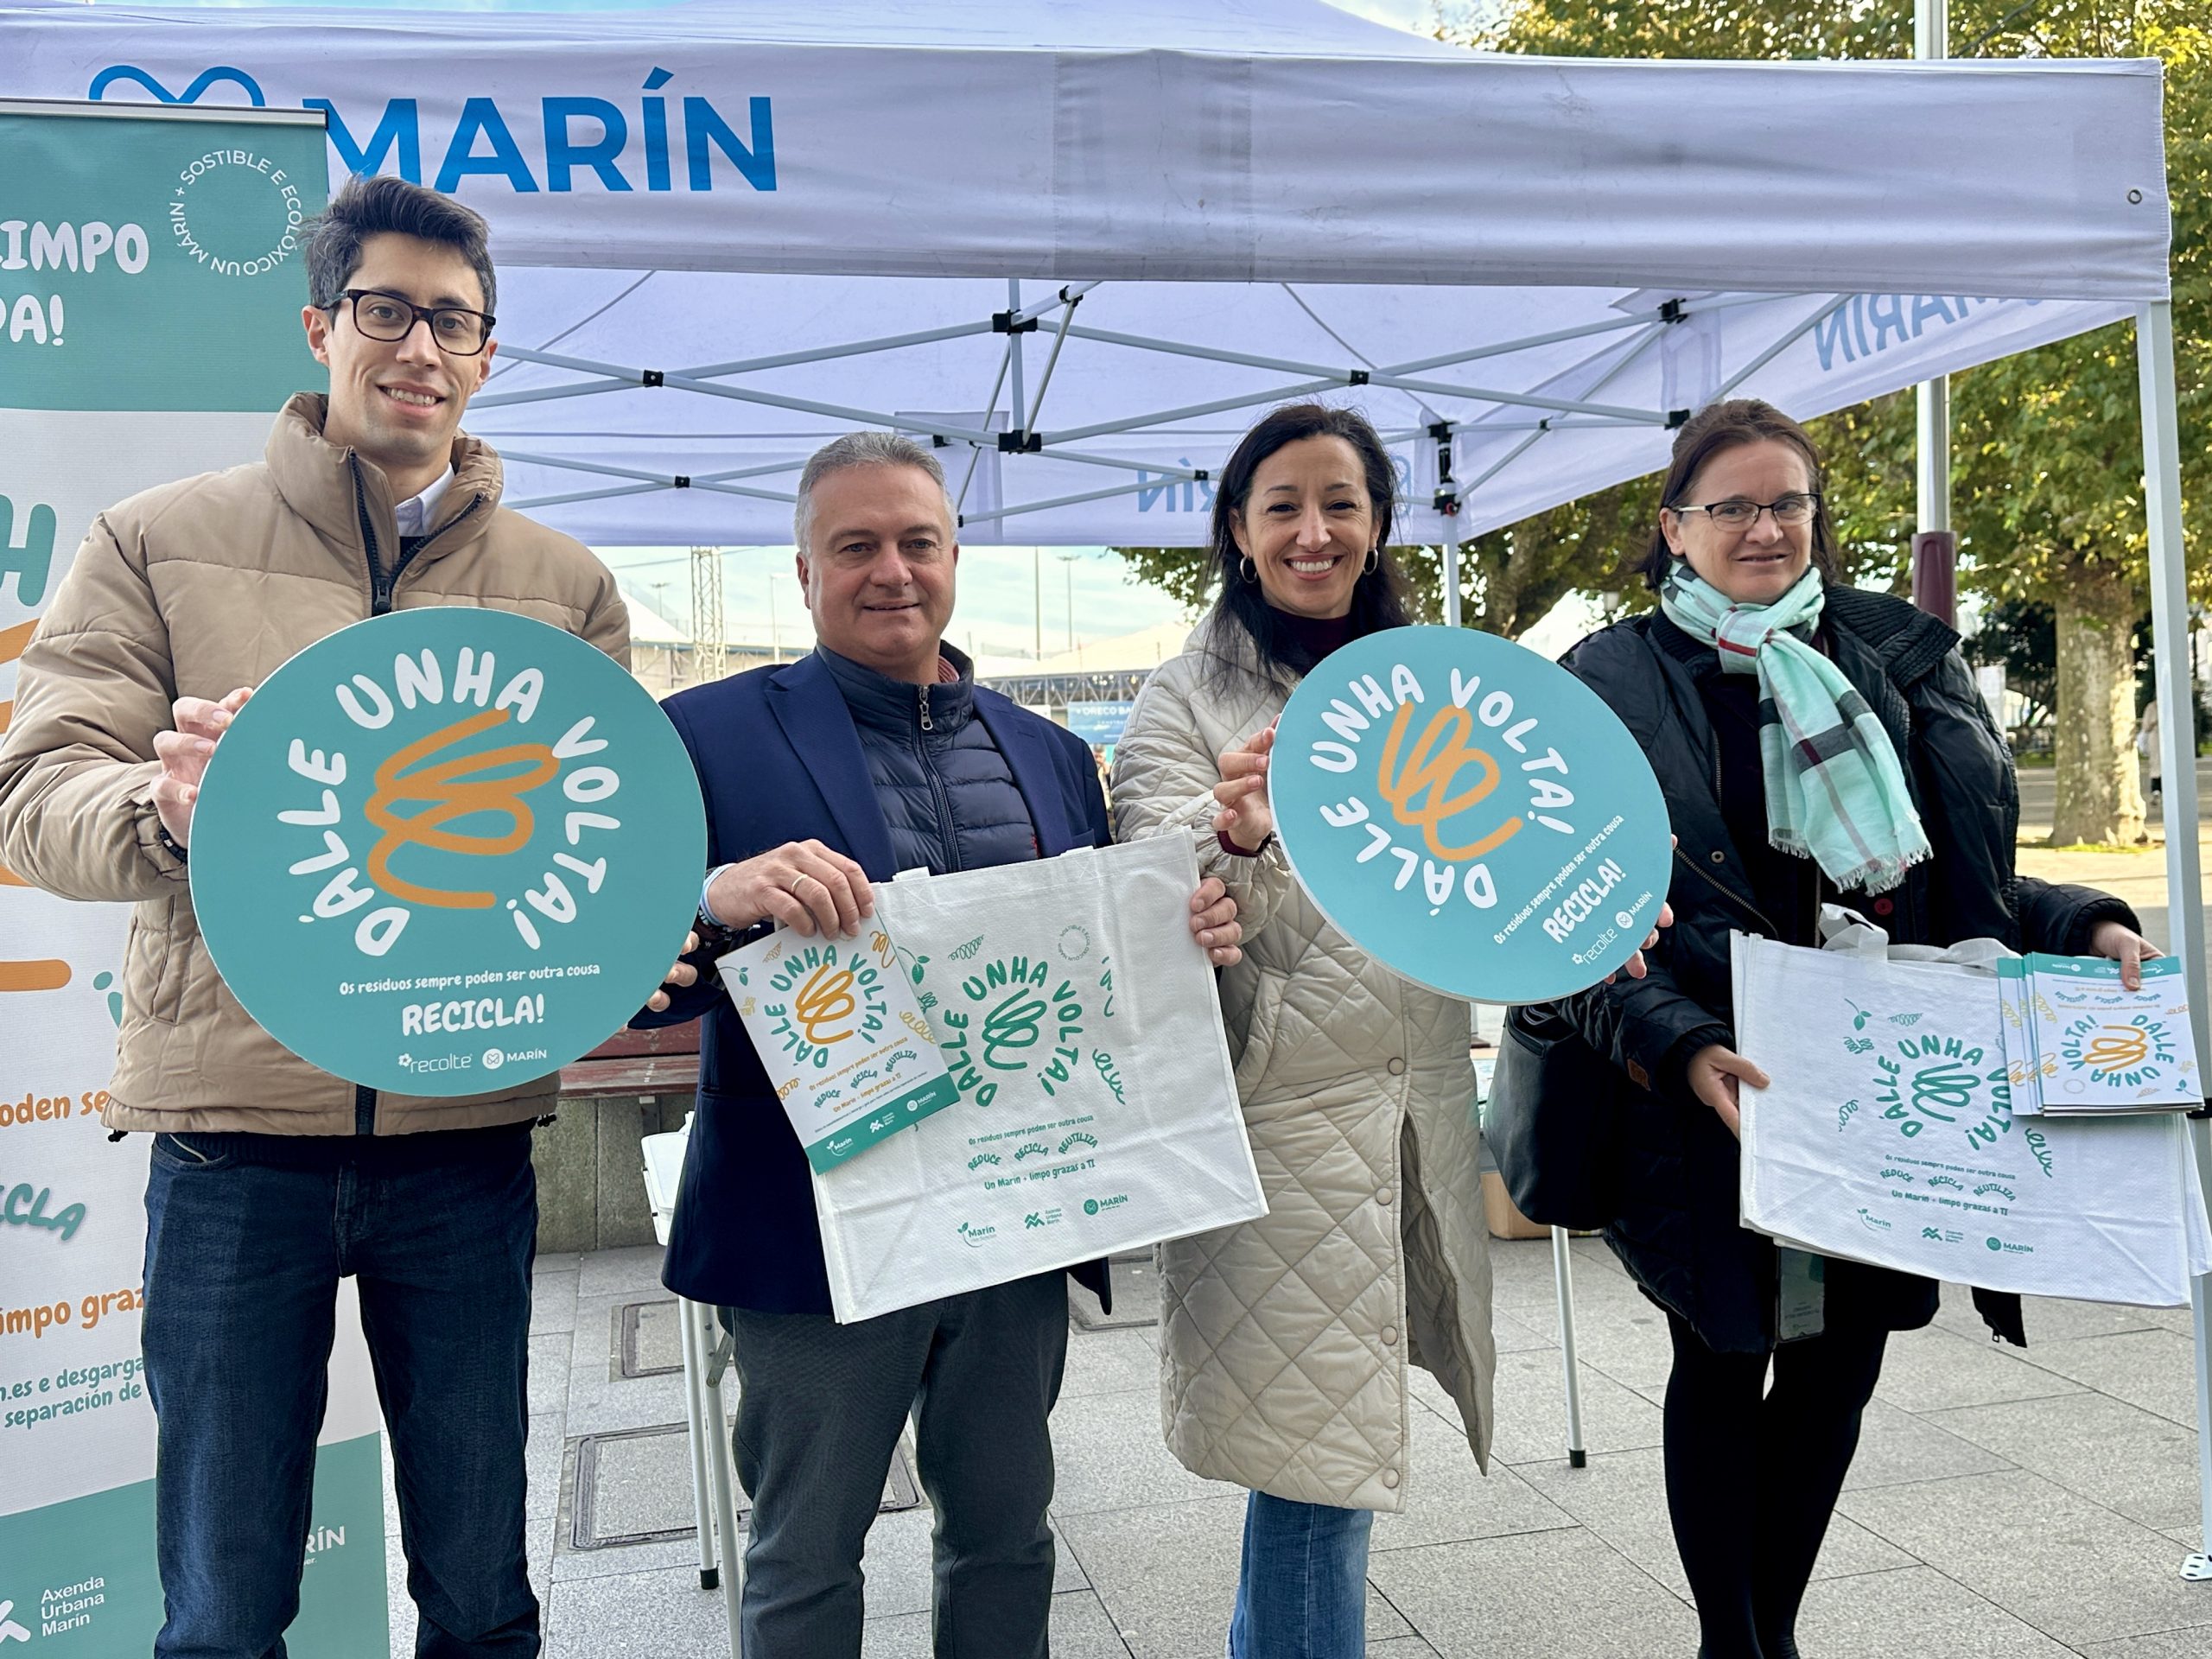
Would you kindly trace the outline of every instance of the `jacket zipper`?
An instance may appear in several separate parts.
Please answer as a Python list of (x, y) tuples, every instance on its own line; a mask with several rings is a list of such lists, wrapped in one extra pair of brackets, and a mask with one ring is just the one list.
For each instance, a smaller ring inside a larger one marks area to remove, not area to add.
[(919, 730), (914, 741), (918, 757), (930, 782), (950, 869), (958, 870), (961, 867), (957, 824), (954, 821), (950, 802), (941, 776), (930, 756), (923, 734), (933, 733), (934, 724), (930, 708), (928, 686), (917, 687)]
[(1682, 867), (1696, 874), (1726, 899), (1757, 920), (1767, 930), (1766, 937), (1778, 940), (1782, 936), (1780, 931), (1763, 912), (1719, 882), (1689, 858), (1678, 853), (1677, 860)]
[[(405, 554), (388, 576), (380, 560), (378, 538), (367, 506), (365, 484), (357, 456), (349, 454), (348, 461), (354, 485), (358, 521), (371, 577), (372, 616), (385, 615), (392, 610), (397, 581), (411, 559)], [(364, 1085), (355, 1085), (354, 1133), (358, 1135), (374, 1135), (378, 1104), (378, 1090)], [(472, 516), (483, 504), (485, 498), (480, 492), (467, 509), (433, 535), (442, 535)], [(421, 544), (427, 547), (429, 537)]]
[(367, 506), (365, 485), (357, 457), (349, 454), (348, 461), (354, 485), (358, 519), (372, 584), (372, 617), (390, 613), (395, 578), (387, 576), (380, 560), (378, 538)]

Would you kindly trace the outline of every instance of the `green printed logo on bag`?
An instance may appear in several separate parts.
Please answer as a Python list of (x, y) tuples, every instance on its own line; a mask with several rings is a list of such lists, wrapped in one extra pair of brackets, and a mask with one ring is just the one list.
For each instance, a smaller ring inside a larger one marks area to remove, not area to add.
[[(944, 1058), (963, 1095), (982, 1108), (997, 1099), (1001, 1082), (1029, 1077), (1047, 1098), (1083, 1077), (1096, 1075), (1120, 1100), (1122, 1089), (1110, 1054), (1103, 1048), (1085, 1051), (1086, 1030), (1113, 1019), (1111, 965), (1103, 958), (1093, 969), (1078, 965), (1090, 955), (1090, 938), (1080, 927), (1069, 927), (1058, 938), (1058, 964), (1046, 951), (1014, 952), (966, 961), (957, 981), (950, 969), (938, 976), (944, 991), (933, 1006)], [(1095, 990), (1104, 1001), (1086, 1007)]]
[[(1973, 1043), (1931, 1031), (1915, 1031), (1890, 1035), (1874, 1055), (1876, 1105), (1903, 1136), (1910, 1140), (1933, 1126), (1956, 1128), (1970, 1145), (1992, 1145), (2012, 1128), (2009, 1085), (2003, 1057)], [(1846, 1039), (1847, 1046), (1857, 1051), (1866, 1039)]]

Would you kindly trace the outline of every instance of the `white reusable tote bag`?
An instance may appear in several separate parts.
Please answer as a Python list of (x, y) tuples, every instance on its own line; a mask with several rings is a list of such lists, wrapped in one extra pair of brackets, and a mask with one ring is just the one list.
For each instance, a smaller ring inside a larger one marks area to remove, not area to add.
[(944, 876), (910, 875), (875, 887), (875, 950), (915, 986), (962, 1100), (814, 1180), (836, 1318), (843, 1323), (1261, 1216), (1267, 1211), (1238, 1107), (1211, 963), (1188, 931), (1189, 900), (1200, 881), (1192, 846), (1174, 836)]
[(1745, 1225), (1814, 1251), (2004, 1292), (2153, 1306), (2183, 1306), (2212, 1249), (2183, 1122), (2176, 1115), (2013, 1118), (2010, 1111), (1998, 982), (1993, 971), (1947, 962), (1885, 959), (1879, 950), (1808, 950), (1739, 934), (1734, 939), (1738, 1048), (1770, 1074), (1771, 1088), (1742, 1090), (1742, 1213)]

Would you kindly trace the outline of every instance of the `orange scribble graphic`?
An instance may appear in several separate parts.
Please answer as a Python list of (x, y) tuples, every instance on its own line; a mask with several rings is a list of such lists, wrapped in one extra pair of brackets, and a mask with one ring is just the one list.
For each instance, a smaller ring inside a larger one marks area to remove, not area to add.
[[(35, 619), (0, 630), (0, 666), (18, 660), (27, 647), (37, 625)], [(7, 731), (12, 718), (13, 699), (0, 702), (0, 734)]]
[[(1377, 787), (1399, 823), (1419, 828), (1428, 850), (1437, 858), (1458, 862), (1486, 855), (1511, 838), (1522, 825), (1519, 817), (1510, 817), (1491, 833), (1465, 847), (1444, 846), (1439, 827), (1454, 816), (1479, 804), (1493, 791), (1501, 778), (1499, 766), (1487, 752), (1467, 742), (1475, 721), (1465, 709), (1452, 705), (1440, 709), (1430, 719), (1402, 768), (1399, 757), (1414, 704), (1401, 702), (1384, 743), (1376, 778)], [(1456, 795), (1450, 792), (1459, 772), (1470, 765), (1479, 768), (1479, 781)]]
[(850, 1029), (824, 1033), (823, 1027), (835, 1026), (852, 1018), (858, 1012), (858, 1001), (852, 990), (855, 976), (850, 969), (827, 965), (817, 970), (798, 990), (794, 1003), (794, 1013), (808, 1040), (823, 1047), (854, 1034)]
[[(455, 892), (424, 887), (394, 874), (390, 860), (405, 847), (416, 844), (465, 856), (495, 856), (514, 852), (530, 842), (535, 818), (523, 796), (556, 777), (560, 762), (549, 746), (521, 743), (426, 764), (430, 757), (510, 719), (510, 709), (498, 709), (477, 714), (429, 734), (391, 754), (375, 771), (377, 788), (363, 810), (385, 834), (371, 850), (366, 862), (371, 877), (384, 892), (405, 901), (439, 908), (485, 909), (496, 902), (490, 892)], [(505, 815), (509, 830), (496, 836), (455, 833), (442, 826), (480, 811)], [(405, 815), (394, 809), (399, 803), (423, 803), (422, 810)], [(513, 768), (505, 777), (486, 777), (483, 774)]]
[[(52, 959), (12, 962), (0, 960), (0, 993), (35, 991), (59, 988), (69, 984), (72, 971), (66, 962)], [(0, 665), (20, 658), (36, 626), (35, 620), (0, 630)], [(27, 887), (30, 885), (3, 866), (0, 866), (0, 887)], [(0, 734), (5, 734), (12, 719), (13, 700), (0, 701)]]
[(2094, 1072), (2122, 1071), (2140, 1065), (2150, 1058), (2151, 1044), (2147, 1032), (2132, 1026), (2106, 1026), (2099, 1028), (2099, 1033), (2086, 1047), (2083, 1058), (2086, 1067)]
[(61, 960), (48, 959), (16, 962), (0, 962), (0, 993), (39, 991), (61, 988), (70, 982), (72, 973), (68, 964)]

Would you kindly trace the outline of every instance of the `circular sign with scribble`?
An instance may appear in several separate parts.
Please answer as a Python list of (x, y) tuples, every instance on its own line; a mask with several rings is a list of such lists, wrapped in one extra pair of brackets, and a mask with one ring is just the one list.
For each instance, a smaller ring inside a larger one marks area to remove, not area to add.
[(1282, 846), (1300, 883), (1336, 929), (1401, 976), (1452, 995), (1506, 1004), (1548, 1000), (1587, 988), (1623, 966), (1654, 927), (1671, 877), (1668, 814), (1659, 786), (1633, 735), (1592, 690), (1548, 659), (1501, 638), (1464, 629), (1421, 626), (1385, 631), (1359, 639), (1325, 658), (1301, 682), (1281, 716), (1269, 771), (1270, 797)]
[(198, 922), (227, 988), (269, 1034), (313, 1065), (355, 1084), (409, 1095), (456, 1096), (507, 1090), (592, 1050), (644, 1005), (683, 945), (704, 866), (704, 820), (695, 774), (682, 743), (651, 696), (605, 653), (556, 627), (499, 610), (439, 607), (399, 612), (349, 626), (293, 657), (257, 690), (216, 747), (194, 813), (189, 870)]

